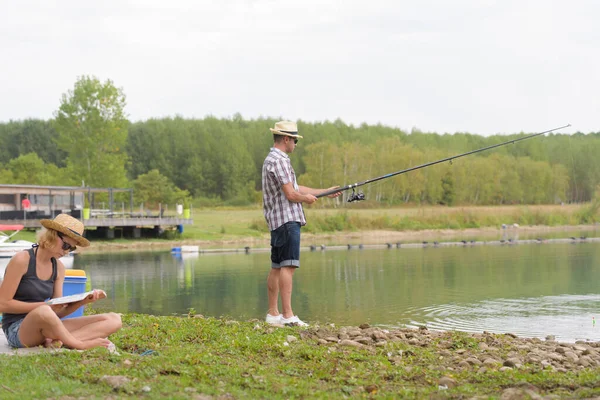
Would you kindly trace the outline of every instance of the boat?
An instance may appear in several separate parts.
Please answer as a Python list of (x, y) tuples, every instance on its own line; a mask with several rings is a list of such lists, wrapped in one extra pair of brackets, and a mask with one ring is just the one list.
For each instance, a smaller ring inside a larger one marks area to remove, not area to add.
[[(22, 225), (0, 225), (0, 258), (10, 258), (20, 251), (29, 249), (33, 244), (33, 242), (22, 240), (10, 241), (11, 238), (21, 231), (25, 227)], [(4, 231), (15, 231), (9, 235)]]
[[(25, 227), (22, 225), (6, 225), (0, 224), (0, 280), (3, 276), (7, 265), (11, 258), (17, 253), (21, 251), (30, 249), (35, 243), (30, 241), (22, 240), (10, 241), (11, 238)], [(72, 252), (59, 259), (64, 265), (66, 269), (72, 269), (74, 261), (74, 253)], [(15, 231), (9, 235), (4, 231)]]

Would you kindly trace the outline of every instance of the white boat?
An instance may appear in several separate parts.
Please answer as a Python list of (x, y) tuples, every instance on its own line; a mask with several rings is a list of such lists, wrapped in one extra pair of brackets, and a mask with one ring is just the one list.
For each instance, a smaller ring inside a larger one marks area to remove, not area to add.
[[(34, 243), (29, 241), (23, 240), (10, 241), (10, 238), (17, 234), (21, 230), (25, 227), (22, 225), (0, 225), (0, 280), (2, 279), (7, 265), (11, 258), (17, 253), (21, 251), (30, 249)], [(68, 254), (65, 256), (60, 258), (61, 261), (67, 269), (72, 269), (74, 261), (73, 254)], [(4, 233), (4, 231), (15, 231), (11, 234)]]
[[(10, 258), (20, 251), (30, 249), (33, 243), (28, 241), (22, 240), (10, 241), (10, 239), (25, 227), (22, 225), (0, 225), (0, 258)], [(14, 231), (11, 235), (8, 234), (3, 231)]]

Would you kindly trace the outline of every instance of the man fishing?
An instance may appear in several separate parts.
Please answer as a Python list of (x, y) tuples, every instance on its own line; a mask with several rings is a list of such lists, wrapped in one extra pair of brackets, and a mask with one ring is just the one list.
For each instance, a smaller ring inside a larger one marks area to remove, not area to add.
[[(299, 135), (296, 123), (288, 121), (279, 121), (270, 130), (273, 134), (274, 144), (264, 161), (262, 172), (263, 206), (264, 215), (271, 233), (271, 268), (267, 281), (269, 309), (265, 321), (270, 324), (275, 324), (304, 326), (308, 325), (293, 313), (291, 302), (293, 279), (293, 275), (296, 269), (300, 267), (300, 227), (306, 224), (302, 203), (312, 204), (317, 201), (317, 195), (328, 191), (328, 197), (334, 198), (342, 194), (333, 187), (326, 189), (314, 189), (298, 185), (295, 173), (288, 155), (294, 151), (299, 139), (304, 138)], [(278, 310), (278, 297), (281, 296), (282, 315)]]

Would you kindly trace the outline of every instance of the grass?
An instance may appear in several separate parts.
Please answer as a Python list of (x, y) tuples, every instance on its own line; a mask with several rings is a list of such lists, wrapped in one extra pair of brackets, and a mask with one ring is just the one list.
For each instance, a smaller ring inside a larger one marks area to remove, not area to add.
[[(438, 206), (366, 209), (365, 208), (323, 209), (311, 207), (304, 207), (308, 223), (303, 229), (303, 232), (318, 234), (323, 233), (348, 232), (364, 230), (416, 231), (434, 229), (453, 229), (457, 230), (469, 228), (499, 227), (504, 224), (555, 226), (564, 226), (596, 223), (600, 221), (599, 208), (589, 204), (577, 205), (495, 206), (446, 207)], [(222, 241), (264, 237), (269, 233), (261, 208), (257, 206), (252, 208), (236, 208), (230, 207), (195, 209), (192, 216), (194, 224), (185, 226), (182, 238), (172, 234), (166, 239), (182, 239), (212, 241)], [(35, 241), (34, 232), (22, 232), (13, 238)], [(128, 243), (128, 240), (114, 239), (114, 243)], [(164, 239), (146, 239), (146, 241), (164, 242)]]
[[(220, 319), (185, 316), (158, 317), (145, 315), (128, 314), (123, 316), (124, 328), (111, 337), (121, 355), (112, 355), (102, 348), (84, 352), (68, 351), (20, 356), (0, 355), (0, 368), (3, 372), (0, 397), (4, 399), (43, 398), (147, 398), (151, 399), (206, 398), (263, 398), (284, 399), (307, 398), (325, 399), (350, 398), (468, 398), (478, 394), (497, 399), (503, 389), (528, 382), (539, 388), (542, 394), (552, 394), (562, 397), (591, 397), (600, 395), (598, 380), (600, 367), (580, 369), (571, 372), (555, 372), (527, 365), (522, 368), (504, 372), (491, 368), (484, 373), (473, 370), (446, 370), (437, 367), (450, 359), (442, 361), (436, 341), (427, 346), (411, 345), (406, 341), (389, 342), (384, 346), (355, 348), (335, 345), (319, 345), (308, 332), (293, 328), (276, 329), (256, 321), (240, 322)], [(450, 351), (477, 351), (478, 341), (466, 333), (450, 332), (443, 337)], [(443, 391), (437, 386), (441, 376), (450, 376), (459, 384)], [(122, 385), (112, 386), (105, 381), (105, 376), (119, 376), (127, 379)], [(505, 355), (518, 348), (505, 345), (499, 350)], [(504, 344), (505, 335), (498, 335), (495, 340)], [(289, 335), (300, 340), (291, 342)]]

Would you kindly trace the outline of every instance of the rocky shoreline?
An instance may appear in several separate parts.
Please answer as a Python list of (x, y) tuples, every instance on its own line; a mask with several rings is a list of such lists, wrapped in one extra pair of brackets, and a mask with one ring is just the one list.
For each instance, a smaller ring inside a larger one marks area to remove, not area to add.
[[(389, 363), (400, 368), (409, 373), (419, 367), (432, 371), (439, 371), (442, 375), (438, 383), (440, 389), (455, 387), (464, 383), (456, 376), (465, 376), (461, 373), (481, 375), (492, 373), (505, 373), (515, 370), (530, 373), (545, 371), (560, 373), (577, 372), (587, 369), (600, 371), (600, 342), (590, 342), (562, 343), (549, 336), (544, 340), (537, 338), (520, 338), (513, 334), (469, 333), (451, 331), (433, 331), (423, 327), (416, 329), (401, 329), (387, 330), (364, 324), (358, 327), (312, 326), (299, 332), (300, 340), (312, 341), (321, 346), (327, 346), (340, 351), (349, 348), (363, 349), (372, 353), (384, 351)], [(501, 399), (544, 398), (538, 394), (543, 390), (530, 383), (524, 382), (518, 385), (504, 389)], [(299, 339), (293, 335), (288, 335), (286, 346)], [(268, 326), (267, 333), (272, 332), (280, 326)], [(575, 391), (578, 387), (573, 387), (568, 390)]]

